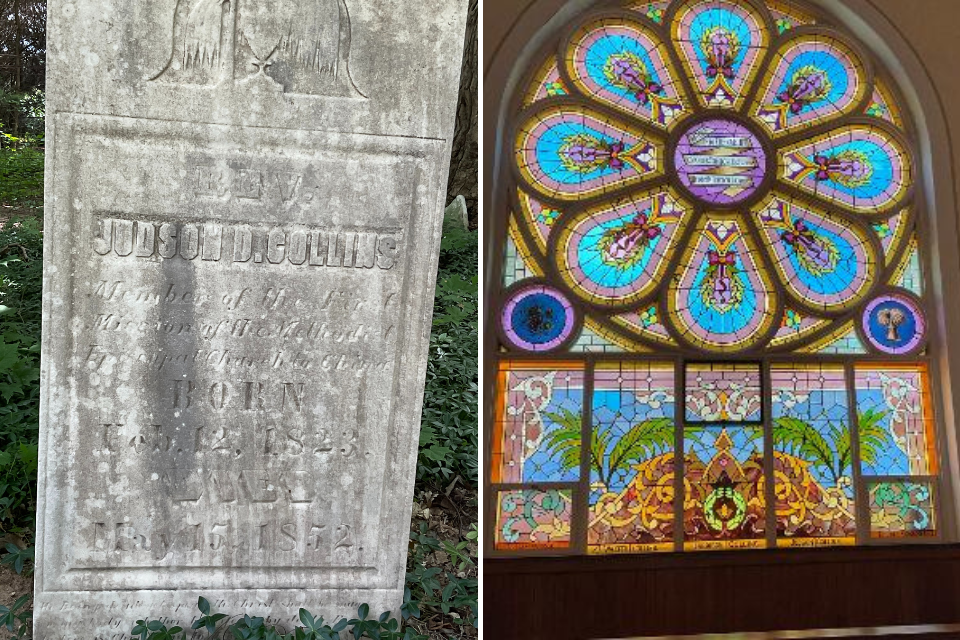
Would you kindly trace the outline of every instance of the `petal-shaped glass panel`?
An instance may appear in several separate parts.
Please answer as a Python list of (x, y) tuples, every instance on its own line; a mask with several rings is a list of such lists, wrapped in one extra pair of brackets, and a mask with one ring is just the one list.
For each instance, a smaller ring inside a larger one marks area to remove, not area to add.
[(755, 242), (747, 233), (747, 229), (740, 215), (709, 214), (703, 216), (681, 259), (676, 276), (671, 279), (667, 297), (668, 317), (684, 340), (702, 349), (722, 351), (740, 351), (756, 344), (766, 337), (777, 319), (778, 296), (763, 263)]
[(643, 306), (640, 310), (622, 314), (612, 317), (613, 322), (619, 326), (631, 332), (658, 343), (676, 347), (676, 343), (663, 323), (658, 305)]
[(753, 108), (751, 112), (772, 135), (779, 136), (816, 124), (820, 124), (854, 112), (865, 98), (869, 89), (869, 75), (861, 58), (847, 45), (832, 35), (822, 34), (799, 33), (785, 42), (772, 60)]
[(763, 242), (783, 284), (798, 300), (811, 307), (828, 313), (848, 309), (868, 294), (879, 269), (877, 252), (866, 231), (830, 214), (816, 211), (811, 207), (775, 195), (766, 201), (755, 214), (755, 220), (760, 228)]
[(695, 85), (700, 103), (709, 107), (739, 109), (769, 47), (770, 33), (763, 16), (748, 3), (729, 0), (714, 0), (708, 3), (697, 0), (686, 0), (679, 7), (672, 20), (671, 34), (685, 68)]
[(766, 0), (766, 4), (773, 18), (776, 27), (777, 33), (781, 34), (794, 28), (815, 23), (816, 21), (814, 17), (800, 10), (791, 4), (780, 0)]
[(892, 93), (889, 87), (882, 78), (876, 78), (872, 97), (865, 111), (866, 115), (879, 118), (893, 124), (898, 127), (902, 128), (903, 124), (902, 117), (900, 111), (892, 97)]
[(668, 193), (659, 192), (633, 197), (628, 200), (587, 210), (576, 216), (561, 230), (556, 249), (557, 265), (562, 279), (582, 298), (598, 305), (626, 305), (650, 295), (660, 282), (690, 216), (690, 209)]
[(659, 25), (663, 22), (666, 10), (670, 3), (670, 0), (634, 0), (625, 4), (624, 8), (640, 13)]
[(825, 328), (831, 321), (807, 315), (796, 309), (787, 306), (784, 310), (780, 327), (770, 344), (770, 348), (778, 348), (795, 343)]
[(872, 225), (874, 231), (880, 240), (883, 250), (885, 263), (888, 267), (897, 256), (902, 246), (907, 239), (911, 221), (910, 210), (906, 209), (886, 220), (879, 220)]
[(516, 146), (516, 161), (521, 175), (533, 189), (546, 196), (565, 201), (573, 201), (600, 195), (662, 173), (663, 145), (649, 137), (586, 107), (574, 103), (567, 105), (550, 107), (534, 114), (518, 132)]
[(676, 75), (667, 65), (669, 58), (666, 49), (655, 32), (640, 21), (617, 16), (591, 20), (575, 32), (569, 43), (565, 61), (567, 72), (577, 88), (587, 95), (656, 127), (667, 128), (687, 110)]
[(545, 204), (531, 196), (521, 189), (518, 189), (518, 196), (522, 213), (522, 218), (527, 227), (531, 230), (531, 234), (541, 251), (546, 251), (546, 245), (553, 230), (557, 228), (563, 215), (561, 211)]
[(558, 65), (554, 56), (550, 56), (543, 64), (534, 76), (523, 102), (524, 107), (529, 106), (535, 102), (550, 97), (561, 96), (570, 94), (560, 75)]
[(855, 124), (841, 127), (831, 132), (780, 150), (780, 177), (807, 192), (848, 208), (852, 211), (865, 214), (887, 214), (897, 209), (905, 198), (912, 182), (912, 169), (910, 157), (904, 145), (892, 133), (878, 125)]

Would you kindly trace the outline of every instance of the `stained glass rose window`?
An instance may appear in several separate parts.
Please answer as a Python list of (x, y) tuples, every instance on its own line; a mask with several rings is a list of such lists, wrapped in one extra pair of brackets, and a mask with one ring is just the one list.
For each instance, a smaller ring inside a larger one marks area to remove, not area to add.
[(507, 141), (511, 146), (510, 211), (498, 241), (504, 248), (494, 305), (498, 336), (495, 420), (489, 442), (491, 549), (496, 552), (638, 553), (665, 550), (840, 545), (937, 536), (938, 457), (934, 414), (921, 208), (911, 188), (918, 179), (910, 128), (894, 81), (853, 38), (804, 6), (783, 0), (658, 0), (604, 5), (585, 13), (544, 50), (519, 97)]

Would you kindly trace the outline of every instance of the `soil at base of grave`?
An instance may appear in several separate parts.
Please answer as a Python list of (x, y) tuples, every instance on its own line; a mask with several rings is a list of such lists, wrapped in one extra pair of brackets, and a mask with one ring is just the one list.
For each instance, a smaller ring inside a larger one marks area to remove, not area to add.
[[(5, 565), (0, 567), (0, 605), (10, 608), (23, 595), (30, 594), (31, 598), (24, 609), (32, 609), (32, 598), (34, 581), (33, 576), (19, 575), (15, 573), (11, 567)], [(4, 628), (0, 628), (0, 640), (7, 640), (14, 637)]]

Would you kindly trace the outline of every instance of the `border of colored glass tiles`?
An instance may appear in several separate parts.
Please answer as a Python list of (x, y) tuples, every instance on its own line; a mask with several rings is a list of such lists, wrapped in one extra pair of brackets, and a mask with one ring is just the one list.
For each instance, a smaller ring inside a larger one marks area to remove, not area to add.
[[(497, 492), (496, 528), (494, 549), (500, 551), (567, 549), (571, 546), (571, 536), (573, 505), (573, 488), (541, 490), (535, 489), (520, 489)], [(520, 524), (519, 530), (511, 529), (509, 536), (503, 534), (509, 524)], [(546, 540), (538, 540), (537, 536), (545, 536)], [(515, 539), (506, 539), (515, 535)]]

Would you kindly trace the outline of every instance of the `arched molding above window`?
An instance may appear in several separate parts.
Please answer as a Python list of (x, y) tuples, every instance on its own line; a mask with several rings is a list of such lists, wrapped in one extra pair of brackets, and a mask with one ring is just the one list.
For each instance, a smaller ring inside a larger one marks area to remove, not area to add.
[[(940, 414), (942, 463), (945, 468), (944, 481), (960, 478), (956, 418), (960, 405), (954, 401), (951, 384), (960, 374), (960, 356), (953, 365), (949, 354), (960, 354), (960, 331), (948, 331), (949, 326), (960, 328), (960, 308), (947, 292), (960, 290), (960, 270), (957, 259), (958, 223), (954, 190), (953, 158), (939, 97), (922, 63), (896, 29), (868, 0), (811, 0), (807, 5), (851, 34), (869, 51), (867, 57), (877, 60), (899, 88), (896, 100), (906, 107), (903, 118), (917, 151), (914, 161), (923, 180), (916, 185), (918, 209), (924, 216), (925, 236), (923, 243), (929, 253), (931, 301), (927, 319), (930, 327), (932, 366), (935, 370), (933, 391)], [(526, 5), (507, 36), (496, 45), (485, 74), (485, 113), (496, 120), (496, 127), (486, 126), (485, 148), (493, 151), (485, 162), (485, 183), (488, 187), (484, 225), (489, 239), (516, 235), (518, 250), (544, 254), (554, 250), (554, 244), (539, 246), (537, 239), (529, 234), (506, 229), (506, 211), (533, 205), (524, 205), (531, 195), (530, 188), (516, 194), (512, 188), (515, 120), (518, 104), (549, 43), (566, 33), (597, 3), (580, 1), (563, 3), (553, 0), (535, 0)], [(557, 269), (555, 264), (539, 261), (540, 272), (526, 273), (535, 289), (516, 286), (505, 293), (518, 306), (535, 295), (548, 296), (557, 309), (606, 304), (603, 292), (593, 288), (576, 292), (579, 301), (570, 302), (570, 294), (576, 287), (562, 291), (551, 289), (550, 282), (536, 279)], [(487, 310), (486, 327), (500, 326), (501, 295), (490, 287), (500, 288), (501, 284), (493, 275), (502, 259), (500, 245), (488, 243), (486, 258), (486, 299), (495, 301)], [(941, 482), (939, 531), (943, 540), (955, 540), (957, 504), (952, 488), (956, 482)], [(551, 347), (569, 344), (585, 321), (585, 330), (603, 336), (605, 329), (618, 329), (587, 318), (579, 311), (571, 314), (571, 324), (560, 331)], [(738, 220), (736, 213), (711, 212), (708, 217), (700, 206), (697, 225), (726, 229), (731, 225), (753, 223)], [(577, 225), (610, 213), (591, 208), (585, 203), (582, 214), (572, 213), (563, 223), (562, 236), (578, 233)], [(538, 497), (518, 493), (509, 499), (574, 500), (576, 491), (558, 481), (558, 485)], [(609, 98), (606, 105), (601, 94), (595, 102), (604, 122), (616, 122), (618, 117), (616, 99)], [(628, 351), (658, 354), (657, 335), (641, 333), (637, 338), (640, 342)], [(633, 308), (631, 294), (617, 298), (624, 313), (617, 317), (627, 324), (634, 322), (632, 315), (642, 314), (645, 309)], [(566, 198), (556, 185), (543, 185), (543, 189), (532, 193), (549, 203), (564, 203)], [(498, 341), (516, 344), (523, 337), (498, 335), (488, 329), (485, 340), (488, 355), (496, 350)], [(675, 328), (669, 327), (663, 337), (692, 347), (710, 343), (707, 337), (691, 339), (677, 335)], [(728, 446), (749, 446), (751, 435), (735, 434), (731, 428), (727, 434), (733, 445), (717, 445), (718, 450)], [(558, 98), (535, 105), (530, 109), (553, 108), (561, 112), (570, 99)], [(825, 327), (811, 333), (811, 344), (822, 344), (835, 336)], [(484, 404), (493, 413), (486, 424), (494, 424), (498, 405), (492, 387), (485, 390), (491, 401)], [(669, 139), (666, 148), (676, 148), (681, 131), (672, 131), (658, 138)], [(666, 302), (660, 313), (680, 313), (682, 305), (669, 305), (669, 291), (664, 292)], [(486, 379), (492, 383), (503, 378), (487, 361)], [(775, 328), (757, 327), (757, 339), (770, 339)], [(679, 188), (676, 201), (696, 199), (696, 193)], [(810, 291), (791, 292), (788, 285), (783, 295), (793, 295), (795, 300), (814, 295)], [(573, 68), (561, 71), (565, 81), (579, 82)], [(585, 396), (591, 392), (593, 383), (580, 381), (579, 392)], [(784, 132), (785, 144), (799, 143), (801, 137)], [(844, 202), (838, 201), (839, 217), (836, 228), (842, 228)], [(680, 258), (683, 263), (706, 257), (689, 253)], [(864, 251), (880, 253), (880, 248), (863, 241)], [(671, 126), (653, 119), (648, 124), (651, 129)], [(751, 126), (745, 121), (745, 129), (736, 133), (740, 138), (749, 134)], [(576, 372), (576, 368), (559, 363), (558, 370)], [(773, 295), (770, 303), (782, 309), (782, 302)], [(486, 513), (489, 518), (497, 507), (487, 503)], [(506, 486), (511, 484), (507, 478), (492, 479)], [(864, 102), (865, 96), (852, 96), (850, 100)], [(538, 123), (551, 116), (537, 113)], [(486, 469), (495, 466), (495, 461), (487, 459)], [(676, 167), (667, 162), (666, 171), (671, 173)], [(685, 231), (678, 222), (677, 238)], [(802, 203), (800, 190), (792, 196)], [(743, 97), (747, 106), (753, 98), (748, 95)], [(708, 111), (696, 118), (710, 119)], [(657, 365), (651, 364), (645, 371), (649, 374)], [(677, 368), (677, 376), (682, 378), (684, 369)], [(632, 192), (628, 185), (623, 185), (624, 193)], [(913, 301), (904, 298), (900, 303), (908, 305)], [(590, 86), (582, 85), (581, 91), (590, 91)], [(764, 132), (776, 139), (777, 132)], [(864, 339), (863, 329), (854, 329)], [(646, 292), (636, 291), (637, 300)], [(682, 383), (676, 380), (677, 388), (682, 391)], [(829, 130), (828, 124), (822, 128), (825, 135)], [(758, 69), (759, 75), (771, 70)], [(629, 120), (629, 113), (618, 116)], [(781, 274), (788, 283), (789, 274)], [(696, 248), (691, 246), (687, 249), (696, 253)], [(575, 529), (571, 535), (583, 534)], [(559, 270), (565, 269), (561, 260)]]

